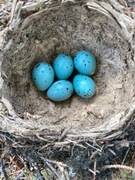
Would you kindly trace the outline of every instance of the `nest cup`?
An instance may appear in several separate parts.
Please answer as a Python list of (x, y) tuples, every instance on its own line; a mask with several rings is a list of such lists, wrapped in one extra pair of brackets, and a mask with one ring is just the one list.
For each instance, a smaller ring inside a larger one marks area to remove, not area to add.
[[(27, 135), (29, 131), (33, 134), (45, 130), (56, 132), (61, 132), (61, 130), (68, 128), (67, 136), (74, 137), (94, 137), (105, 134), (114, 130), (117, 130), (124, 125), (124, 123), (132, 117), (134, 110), (134, 91), (135, 83), (133, 51), (131, 45), (124, 35), (122, 28), (115, 19), (95, 10), (90, 9), (86, 6), (78, 4), (69, 5), (64, 5), (47, 9), (32, 15), (24, 20), (20, 26), (12, 32), (11, 37), (7, 44), (6, 43), (2, 67), (2, 77), (4, 81), (2, 88), (2, 96), (8, 100), (12, 110), (10, 116), (14, 116), (14, 121), (12, 121), (6, 117), (5, 120), (10, 127), (2, 123), (3, 130), (13, 133)], [(57, 103), (51, 101), (47, 98), (45, 93), (37, 90), (32, 82), (31, 75), (32, 69), (37, 62), (44, 61), (51, 63), (59, 53), (65, 53), (74, 57), (77, 51), (84, 50), (90, 51), (96, 56), (97, 68), (96, 72), (92, 77), (96, 83), (97, 88), (96, 93), (92, 98), (86, 100), (74, 95), (69, 99), (63, 102)]]

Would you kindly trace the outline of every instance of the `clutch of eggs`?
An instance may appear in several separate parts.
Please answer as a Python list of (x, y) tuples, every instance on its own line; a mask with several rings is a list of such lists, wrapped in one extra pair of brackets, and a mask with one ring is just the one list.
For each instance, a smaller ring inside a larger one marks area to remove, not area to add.
[[(79, 96), (83, 98), (89, 98), (93, 96), (95, 94), (96, 90), (96, 85), (95, 83), (90, 76), (93, 75), (96, 69), (96, 61), (94, 56), (91, 52), (82, 50), (83, 51), (78, 51), (74, 58), (72, 60), (72, 57), (68, 55), (63, 53), (58, 55), (54, 60), (52, 64), (52, 67), (49, 63), (45, 62), (41, 62), (39, 63), (33, 68), (32, 73), (32, 79), (37, 89), (41, 91), (46, 91), (47, 89), (47, 96), (50, 100), (55, 101), (63, 101), (71, 97), (74, 91), (78, 96)], [(68, 80), (72, 75), (75, 69), (78, 73), (73, 77), (73, 83)], [(54, 79), (58, 79), (55, 82)]]

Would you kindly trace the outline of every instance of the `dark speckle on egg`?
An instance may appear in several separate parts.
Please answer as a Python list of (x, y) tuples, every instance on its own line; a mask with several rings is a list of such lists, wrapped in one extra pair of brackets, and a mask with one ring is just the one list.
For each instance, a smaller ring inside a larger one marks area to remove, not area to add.
[(36, 65), (36, 67), (37, 69), (40, 65), (40, 63)]

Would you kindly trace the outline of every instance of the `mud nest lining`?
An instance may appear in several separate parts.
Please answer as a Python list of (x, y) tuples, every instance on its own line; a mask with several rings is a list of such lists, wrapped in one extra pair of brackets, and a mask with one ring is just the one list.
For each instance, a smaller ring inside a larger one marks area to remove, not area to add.
[[(20, 27), (11, 34), (12, 38), (7, 45), (7, 49), (4, 55), (4, 59), (2, 65), (4, 84), (2, 88), (2, 95), (9, 100), (18, 116), (27, 124), (36, 129), (39, 127), (46, 128), (51, 128), (55, 130), (60, 131), (71, 126), (72, 131), (77, 132), (100, 131), (109, 130), (110, 126), (115, 127), (116, 119), (120, 123), (122, 123), (121, 119), (130, 111), (130, 106), (133, 101), (135, 82), (134, 68), (133, 51), (129, 42), (127, 41), (122, 32), (122, 28), (113, 20), (106, 16), (93, 10), (88, 10), (85, 6), (73, 5), (71, 6), (63, 6), (54, 8), (32, 16), (24, 21)], [(95, 55), (97, 63), (97, 70), (95, 74), (92, 78), (95, 80), (97, 87), (96, 95), (88, 100), (82, 99), (75, 95), (65, 102), (55, 103), (47, 99), (45, 94), (38, 91), (34, 86), (31, 79), (31, 70), (37, 62), (44, 61), (51, 63), (56, 55), (63, 52), (69, 54), (73, 57), (78, 50), (86, 50), (90, 51)], [(18, 131), (22, 128), (18, 127)]]

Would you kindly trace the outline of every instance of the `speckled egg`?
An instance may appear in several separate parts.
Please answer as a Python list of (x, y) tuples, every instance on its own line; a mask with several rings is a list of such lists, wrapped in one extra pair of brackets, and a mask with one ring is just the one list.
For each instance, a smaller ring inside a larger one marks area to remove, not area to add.
[(96, 67), (96, 61), (94, 55), (90, 52), (82, 50), (83, 51), (78, 51), (75, 57), (74, 58), (74, 65), (78, 72), (82, 74), (87, 75), (89, 76), (94, 74)]
[(60, 54), (54, 59), (53, 66), (55, 73), (57, 78), (61, 80), (64, 79), (62, 80), (69, 78), (71, 75), (74, 69), (74, 65), (73, 60), (70, 56), (63, 53), (61, 54)]
[(51, 85), (52, 86), (48, 89), (47, 94), (47, 95), (50, 100), (57, 101), (63, 101), (69, 98), (69, 96), (70, 98), (73, 92), (73, 87), (72, 83), (66, 80), (59, 80), (57, 81)]
[(73, 80), (73, 85), (74, 89), (77, 94), (78, 95), (83, 98), (89, 98), (93, 96), (95, 94), (96, 90), (96, 85), (94, 81), (89, 76), (78, 74), (80, 75), (76, 75)]
[(51, 65), (46, 62), (41, 62), (37, 64), (34, 68), (32, 72), (32, 79), (34, 83), (38, 90), (43, 91), (44, 91), (49, 88), (52, 83), (53, 83), (54, 79), (54, 71)]

